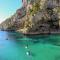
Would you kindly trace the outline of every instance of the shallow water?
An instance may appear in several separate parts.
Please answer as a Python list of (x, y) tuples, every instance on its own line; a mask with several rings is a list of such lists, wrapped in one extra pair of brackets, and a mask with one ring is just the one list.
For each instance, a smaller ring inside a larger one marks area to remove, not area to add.
[[(60, 35), (59, 34), (53, 35), (34, 35), (30, 36), (32, 35), (28, 36), (15, 32), (10, 32), (0, 31), (0, 60), (60, 60)], [(30, 51), (31, 54), (29, 55), (26, 54), (27, 51)], [(28, 47), (26, 50), (25, 46), (28, 45)]]

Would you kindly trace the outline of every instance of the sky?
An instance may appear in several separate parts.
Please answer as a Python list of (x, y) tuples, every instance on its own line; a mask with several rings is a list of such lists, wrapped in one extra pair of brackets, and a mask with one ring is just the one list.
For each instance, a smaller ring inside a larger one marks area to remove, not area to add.
[(4, 20), (8, 18), (15, 13), (17, 9), (22, 7), (22, 0), (0, 0), (0, 23), (4, 21)]

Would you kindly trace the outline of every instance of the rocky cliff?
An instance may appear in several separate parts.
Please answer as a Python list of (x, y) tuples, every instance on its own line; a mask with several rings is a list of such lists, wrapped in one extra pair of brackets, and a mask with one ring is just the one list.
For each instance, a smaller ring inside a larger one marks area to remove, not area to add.
[[(14, 15), (12, 15), (10, 18), (7, 18), (5, 21), (0, 24), (0, 29), (3, 29), (3, 30), (17, 30), (18, 28), (20, 28), (20, 24), (22, 20), (24, 20), (24, 17), (26, 15), (26, 11), (25, 8), (22, 7), (22, 8), (19, 9), (15, 13)], [(20, 13), (20, 12), (22, 12)], [(22, 13), (22, 14), (21, 14)]]
[(27, 7), (23, 7), (17, 10), (15, 14), (9, 18), (5, 20), (1, 25), (0, 23), (0, 28), (6, 30), (13, 30), (18, 31), (25, 34), (35, 34), (46, 33), (55, 32), (59, 32), (60, 28), (60, 0), (31, 0), (29, 4), (28, 3)]

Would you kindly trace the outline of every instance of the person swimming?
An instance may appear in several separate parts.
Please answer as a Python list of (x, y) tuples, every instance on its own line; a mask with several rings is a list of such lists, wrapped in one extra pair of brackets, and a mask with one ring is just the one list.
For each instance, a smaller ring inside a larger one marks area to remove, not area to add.
[(28, 45), (26, 45), (25, 47), (27, 50), (28, 46)]
[(27, 50), (26, 55), (30, 55), (29, 56), (32, 54), (30, 53), (32, 52), (28, 51)]
[(35, 54), (30, 51), (27, 51), (26, 54), (28, 56), (35, 56)]
[(5, 39), (8, 40), (8, 38)]

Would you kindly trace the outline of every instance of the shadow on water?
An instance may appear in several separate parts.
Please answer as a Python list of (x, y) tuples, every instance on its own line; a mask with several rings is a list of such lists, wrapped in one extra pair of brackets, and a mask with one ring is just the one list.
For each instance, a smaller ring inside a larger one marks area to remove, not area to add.
[(51, 35), (27, 35), (29, 36), (21, 34), (16, 32), (12, 33), (8, 33), (7, 35), (10, 40), (13, 40), (21, 44), (37, 44), (38, 43), (47, 44), (45, 43), (55, 45), (57, 46), (60, 46), (60, 35), (59, 34)]
[(32, 40), (29, 40), (35, 44), (38, 43), (47, 44), (45, 43), (54, 45), (59, 46), (60, 46), (60, 35), (58, 34), (54, 34), (56, 35), (38, 35), (30, 36), (32, 35), (26, 36)]

